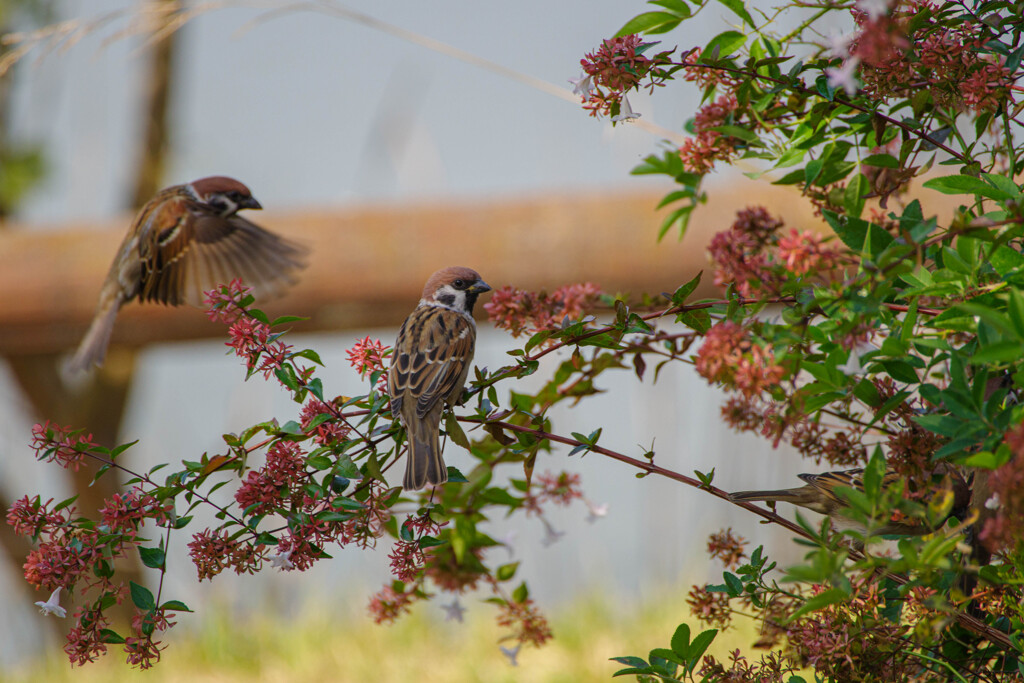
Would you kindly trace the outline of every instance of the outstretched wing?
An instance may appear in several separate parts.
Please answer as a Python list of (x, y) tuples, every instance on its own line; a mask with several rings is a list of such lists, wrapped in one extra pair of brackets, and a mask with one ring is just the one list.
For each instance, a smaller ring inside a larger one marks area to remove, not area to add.
[(139, 242), (142, 265), (140, 299), (178, 305), (185, 302), (201, 304), (204, 292), (238, 277), (259, 294), (276, 294), (295, 281), (295, 272), (305, 265), (306, 249), (237, 215), (223, 217), (213, 214), (201, 204), (182, 197), (161, 204), (159, 210), (145, 220)]

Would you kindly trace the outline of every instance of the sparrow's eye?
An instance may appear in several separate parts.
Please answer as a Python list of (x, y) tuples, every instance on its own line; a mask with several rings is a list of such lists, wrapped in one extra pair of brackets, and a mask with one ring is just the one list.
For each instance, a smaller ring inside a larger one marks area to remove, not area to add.
[(463, 279), (457, 279), (453, 281), (453, 286), (457, 289), (461, 290), (466, 288), (467, 284)]

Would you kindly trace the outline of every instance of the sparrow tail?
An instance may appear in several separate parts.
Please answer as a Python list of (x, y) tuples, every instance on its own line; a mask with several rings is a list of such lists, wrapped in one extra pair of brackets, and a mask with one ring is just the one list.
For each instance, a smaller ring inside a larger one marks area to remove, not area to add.
[(792, 503), (798, 505), (804, 505), (808, 502), (806, 494), (803, 489), (784, 489), (782, 490), (746, 491), (730, 493), (729, 498), (733, 501), (751, 501), (784, 502)]
[(91, 369), (93, 365), (100, 366), (104, 360), (115, 320), (120, 307), (120, 298), (116, 296), (102, 301), (96, 313), (86, 334), (80, 343), (74, 355), (67, 364), (68, 371), (76, 373)]
[(442, 457), (439, 441), (439, 430), (437, 424), (425, 424), (432, 421), (428, 417), (409, 431), (409, 443), (408, 456), (403, 486), (407, 490), (416, 490), (424, 488), (427, 484), (436, 485), (445, 483), (448, 479), (448, 473)]

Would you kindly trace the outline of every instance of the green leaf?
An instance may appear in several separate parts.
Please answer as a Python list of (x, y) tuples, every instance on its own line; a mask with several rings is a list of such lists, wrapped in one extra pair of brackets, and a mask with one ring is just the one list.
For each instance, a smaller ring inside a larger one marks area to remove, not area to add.
[(495, 575), (498, 581), (505, 581), (513, 578), (519, 566), (519, 562), (515, 562), (499, 566), (496, 571)]
[(165, 551), (159, 548), (140, 547), (138, 548), (141, 560), (145, 566), (156, 569), (163, 569), (165, 562)]
[(316, 456), (311, 456), (306, 459), (306, 464), (315, 470), (320, 471), (328, 469), (333, 466), (333, 461), (328, 457), (324, 455), (318, 455)]
[(324, 366), (317, 352), (311, 349), (305, 349), (299, 351), (294, 354), (295, 357), (302, 357), (312, 361), (321, 366)]
[(684, 623), (678, 626), (671, 639), (670, 644), (673, 651), (684, 659), (689, 659), (690, 645), (690, 629), (688, 625)]
[(286, 316), (281, 316), (275, 319), (270, 323), (272, 327), (292, 322), (303, 321), (309, 319), (304, 317), (291, 315), (284, 315)]
[(944, 194), (971, 194), (995, 200), (1006, 200), (1014, 198), (1014, 195), (993, 186), (978, 178), (965, 175), (952, 175), (931, 179), (923, 183), (924, 187), (935, 190)]
[(130, 593), (134, 605), (140, 609), (147, 611), (156, 608), (155, 598), (150, 590), (130, 580)]
[(100, 630), (100, 642), (108, 644), (123, 644), (126, 642), (125, 638), (120, 635), (115, 631), (105, 628)]
[(681, 305), (685, 303), (687, 297), (696, 289), (700, 282), (703, 272), (701, 270), (697, 275), (685, 284), (681, 286), (672, 294), (670, 298), (673, 304)]
[(824, 164), (823, 159), (812, 159), (806, 166), (804, 170), (804, 179), (805, 185), (809, 186), (813, 184), (820, 174)]
[[(1009, 317), (986, 305), (973, 302), (972, 300), (955, 305), (954, 309), (976, 316), (989, 325), (995, 328), (1004, 334), (1012, 337), (1016, 335), (1014, 327), (1011, 322)], [(948, 309), (945, 313), (949, 313)]]
[(863, 174), (857, 173), (849, 182), (846, 187), (844, 192), (843, 205), (847, 214), (855, 218), (859, 218), (863, 211), (866, 201), (865, 195), (868, 193), (869, 185), (867, 180)]
[(192, 612), (191, 608), (188, 608), (186, 604), (178, 600), (169, 600), (162, 604), (160, 609), (174, 611), (179, 611)]
[(838, 588), (831, 588), (809, 599), (798, 609), (785, 619), (785, 623), (790, 623), (803, 615), (822, 608), (829, 605), (845, 601), (848, 597), (848, 591)]
[(448, 483), (468, 483), (469, 480), (456, 468), (452, 466), (447, 466), (448, 476)]
[(451, 440), (456, 444), (468, 450), (470, 449), (470, 444), (468, 438), (456, 419), (453, 413), (448, 412), (445, 421), (445, 430)]
[(662, 7), (668, 11), (682, 17), (688, 17), (691, 15), (691, 11), (688, 5), (682, 0), (649, 0), (648, 4), (656, 5)]
[(992, 363), (1013, 362), (1018, 360), (1024, 356), (1024, 343), (1017, 341), (1000, 341), (985, 346), (969, 358), (968, 362), (975, 365), (981, 364)]
[(843, 242), (850, 248), (858, 252), (869, 251), (869, 255), (873, 257), (882, 251), (892, 243), (893, 237), (881, 227), (862, 219), (849, 216), (841, 216), (831, 211), (823, 211), (823, 216)]
[(997, 174), (986, 173), (981, 175), (984, 180), (994, 187), (1003, 192), (1012, 198), (1017, 198), (1022, 195), (1021, 190), (1011, 178)]
[(690, 654), (687, 666), (687, 671), (693, 671), (699, 661), (707, 649), (714, 640), (717, 634), (717, 629), (710, 629), (704, 631), (694, 638), (690, 645)]
[(745, 44), (746, 40), (746, 36), (736, 31), (726, 31), (714, 37), (707, 45), (701, 55), (701, 61), (723, 58), (732, 54)]
[(853, 389), (854, 396), (870, 407), (878, 407), (882, 402), (881, 396), (875, 384), (867, 379), (863, 379), (855, 385)]
[(743, 20), (748, 25), (752, 28), (755, 28), (754, 21), (741, 0), (717, 0), (723, 5), (727, 7)]
[(880, 362), (890, 376), (897, 381), (910, 384), (917, 384), (920, 380), (912, 365), (905, 361), (901, 360), (882, 360)]
[(676, 27), (684, 17), (668, 12), (653, 11), (641, 14), (628, 21), (613, 37), (619, 37), (642, 33), (664, 33)]
[(896, 157), (886, 154), (877, 154), (866, 157), (861, 161), (862, 165), (866, 165), (874, 167), (887, 168), (891, 168), (895, 169), (900, 167), (899, 161)]
[(299, 423), (293, 420), (289, 420), (283, 425), (279, 426), (279, 431), (286, 434), (298, 436), (305, 436), (304, 431)]
[(655, 648), (650, 651), (649, 656), (651, 663), (657, 665), (657, 660), (661, 660), (665, 662), (670, 662), (678, 667), (684, 665), (684, 663), (676, 653), (666, 648)]
[(928, 414), (915, 416), (911, 419), (927, 430), (943, 436), (951, 437), (956, 435), (962, 428), (964, 424), (962, 420), (945, 415)]
[(677, 322), (680, 322), (701, 334), (705, 333), (710, 329), (711, 325), (710, 315), (706, 309), (697, 309), (699, 310), (685, 311), (681, 312), (677, 317)]
[(713, 131), (748, 142), (754, 142), (758, 140), (757, 134), (743, 127), (732, 125), (719, 125), (707, 129)]

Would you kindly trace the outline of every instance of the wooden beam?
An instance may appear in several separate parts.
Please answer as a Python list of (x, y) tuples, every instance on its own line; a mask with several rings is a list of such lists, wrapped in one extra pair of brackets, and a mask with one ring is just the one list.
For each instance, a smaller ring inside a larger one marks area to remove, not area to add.
[[(708, 235), (731, 224), (735, 210), (747, 204), (735, 204), (729, 193), (719, 192), (717, 203), (698, 209), (689, 233), (681, 243), (672, 232), (659, 245), (655, 235), (665, 212), (654, 209), (665, 192), (651, 191), (639, 193), (588, 193), (479, 201), (427, 203), (397, 206), (365, 206), (318, 211), (249, 213), (259, 224), (303, 242), (311, 248), (310, 262), (297, 286), (279, 300), (257, 303), (271, 315), (287, 313), (312, 318), (295, 329), (317, 331), (398, 324), (413, 306), (428, 275), (440, 266), (466, 265), (477, 269), (494, 288), (508, 284), (535, 290), (591, 280), (608, 292), (657, 293), (672, 289), (707, 265), (704, 249)], [(86, 329), (94, 309), (99, 288), (131, 217), (102, 224), (74, 225), (51, 231), (13, 225), (0, 233), (0, 356), (73, 350)], [(201, 310), (132, 303), (121, 312), (113, 336), (113, 345), (141, 346), (151, 342), (224, 336), (223, 325), (208, 322)], [(701, 295), (714, 293), (707, 277)]]

